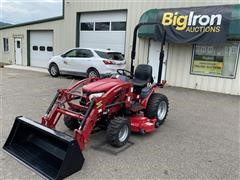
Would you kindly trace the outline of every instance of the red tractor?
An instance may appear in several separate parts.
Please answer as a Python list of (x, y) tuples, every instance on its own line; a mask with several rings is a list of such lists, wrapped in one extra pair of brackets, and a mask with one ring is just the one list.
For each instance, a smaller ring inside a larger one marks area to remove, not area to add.
[[(133, 61), (135, 56), (135, 52), (137, 29), (144, 24), (140, 24), (135, 28), (132, 55), (131, 72), (123, 69), (117, 69), (118, 75), (106, 78), (88, 78), (80, 81), (68, 89), (59, 89), (55, 97), (49, 107), (40, 124), (22, 116), (16, 117), (13, 127), (7, 140), (3, 148), (7, 152), (19, 160), (45, 177), (52, 179), (61, 179), (70, 175), (81, 169), (84, 161), (82, 151), (85, 147), (90, 135), (95, 128), (105, 129), (107, 141), (112, 145), (116, 147), (120, 147), (127, 143), (131, 131), (143, 134), (152, 132), (164, 122), (168, 112), (168, 100), (166, 96), (157, 92), (158, 88), (163, 84), (153, 84), (152, 71), (152, 67), (148, 65), (142, 64), (138, 65), (134, 73)], [(72, 137), (62, 132), (55, 130), (56, 125), (62, 115), (65, 124), (69, 129), (74, 130), (74, 136)], [(161, 47), (160, 66), (163, 56), (163, 47)]]

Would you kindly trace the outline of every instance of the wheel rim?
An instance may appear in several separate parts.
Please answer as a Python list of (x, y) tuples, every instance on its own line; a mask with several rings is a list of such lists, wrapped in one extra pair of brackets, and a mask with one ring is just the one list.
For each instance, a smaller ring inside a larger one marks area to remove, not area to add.
[(129, 130), (127, 125), (125, 125), (120, 129), (119, 134), (119, 140), (120, 142), (124, 142), (128, 136)]
[(51, 73), (52, 75), (56, 75), (57, 73), (57, 68), (54, 66), (52, 66), (51, 69)]
[(90, 71), (89, 73), (89, 77), (98, 77), (97, 73), (94, 71)]
[(159, 104), (157, 114), (159, 122), (160, 121), (161, 121), (165, 118), (167, 111), (167, 103), (165, 101), (161, 101)]

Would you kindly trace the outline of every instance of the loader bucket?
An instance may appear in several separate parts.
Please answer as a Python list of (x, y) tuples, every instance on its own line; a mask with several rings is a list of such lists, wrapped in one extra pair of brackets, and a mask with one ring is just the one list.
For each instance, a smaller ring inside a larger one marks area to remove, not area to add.
[(77, 141), (70, 136), (63, 133), (46, 127), (27, 118), (23, 117), (16, 117), (15, 121), (9, 136), (6, 142), (3, 147), (4, 150), (18, 160), (48, 179), (62, 179), (78, 171), (82, 168), (84, 162), (84, 158), (81, 151)]

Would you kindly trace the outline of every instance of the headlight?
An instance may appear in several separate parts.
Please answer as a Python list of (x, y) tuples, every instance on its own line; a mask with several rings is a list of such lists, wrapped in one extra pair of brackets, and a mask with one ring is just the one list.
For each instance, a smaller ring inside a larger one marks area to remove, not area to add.
[(95, 93), (90, 95), (89, 94), (89, 98), (90, 102), (93, 98), (101, 97), (104, 93)]

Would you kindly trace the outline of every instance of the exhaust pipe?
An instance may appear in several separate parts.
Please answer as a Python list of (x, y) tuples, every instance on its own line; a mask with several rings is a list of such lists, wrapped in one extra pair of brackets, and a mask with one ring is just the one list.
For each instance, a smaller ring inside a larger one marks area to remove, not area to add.
[(34, 170), (42, 176), (46, 178), (55, 180), (62, 179), (78, 171), (82, 168), (84, 162), (84, 158), (77, 141), (70, 136), (66, 134), (46, 127), (27, 118), (21, 116), (16, 118), (14, 124), (10, 133), (3, 147), (4, 150), (19, 161)]

